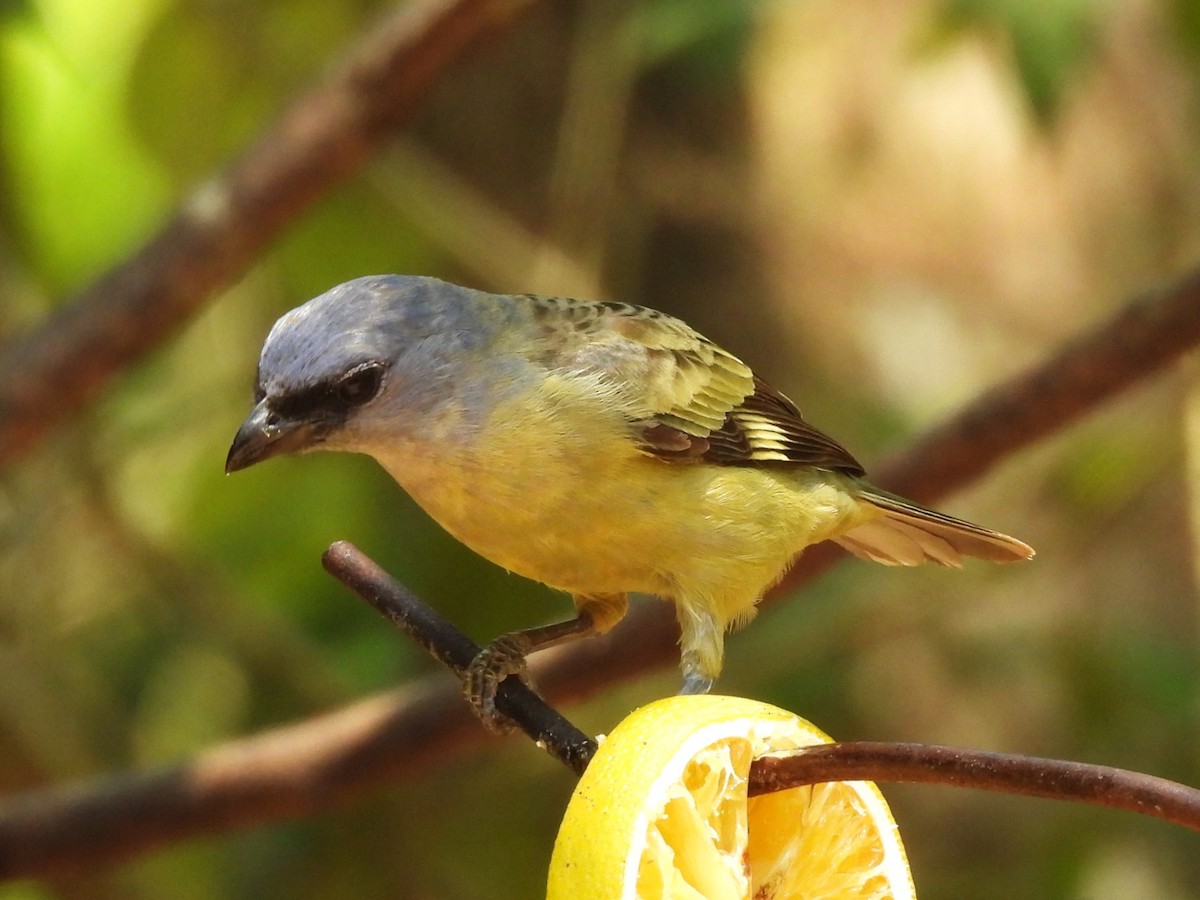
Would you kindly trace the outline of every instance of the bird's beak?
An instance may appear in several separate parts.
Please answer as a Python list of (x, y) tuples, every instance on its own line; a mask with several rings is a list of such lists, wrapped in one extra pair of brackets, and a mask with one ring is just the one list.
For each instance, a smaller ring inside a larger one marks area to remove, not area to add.
[(284, 420), (272, 411), (267, 400), (263, 400), (254, 407), (235, 435), (226, 460), (225, 469), (227, 474), (243, 469), (274, 456), (311, 447), (316, 429), (312, 423), (304, 421)]

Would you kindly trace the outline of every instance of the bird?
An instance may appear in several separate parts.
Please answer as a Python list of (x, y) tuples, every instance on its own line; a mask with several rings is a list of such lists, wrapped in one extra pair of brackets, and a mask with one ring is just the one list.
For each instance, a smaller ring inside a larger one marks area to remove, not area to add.
[(1032, 558), (1034, 550), (1015, 538), (918, 505), (867, 483), (863, 467), (844, 447), (808, 423), (792, 400), (756, 376), (745, 363), (676, 317), (648, 308), (619, 302), (524, 294), (492, 294), (423, 275), (374, 275), (348, 280), (281, 316), (268, 333), (258, 363), (253, 407), (234, 437), (224, 466), (228, 474), (282, 454), (326, 450), (370, 455), (445, 530), (487, 560), (572, 596), (576, 615), (567, 621), (512, 632), (495, 639), (472, 661), (464, 681), (466, 695), (485, 722), (499, 719), (494, 699), (499, 682), (513, 674), (526, 679), (525, 656), (537, 650), (610, 630), (626, 614), (629, 593), (656, 595), (673, 602), (680, 631), (681, 693), (707, 693), (722, 669), (725, 634), (753, 618), (757, 602), (808, 545), (831, 540), (856, 556), (887, 565), (937, 564), (959, 568), (965, 556), (1003, 563)]

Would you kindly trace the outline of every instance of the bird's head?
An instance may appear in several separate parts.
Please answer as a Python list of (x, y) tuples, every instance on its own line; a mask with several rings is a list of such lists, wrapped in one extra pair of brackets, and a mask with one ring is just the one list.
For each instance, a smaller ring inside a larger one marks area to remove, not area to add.
[(493, 333), (484, 294), (431, 278), (387, 275), (363, 277), (338, 286), (280, 317), (267, 336), (259, 361), (254, 406), (236, 434), (226, 460), (227, 474), (280, 454), (325, 449), (370, 452), (372, 447), (431, 425), (429, 419), (457, 406), (463, 362), (479, 355)]

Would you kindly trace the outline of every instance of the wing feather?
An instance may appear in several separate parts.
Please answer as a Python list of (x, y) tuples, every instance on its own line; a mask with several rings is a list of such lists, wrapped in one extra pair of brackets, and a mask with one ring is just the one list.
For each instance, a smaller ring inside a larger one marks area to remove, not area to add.
[(615, 391), (623, 396), (634, 436), (643, 452), (666, 461), (738, 465), (797, 464), (861, 475), (863, 467), (842, 446), (806, 422), (792, 400), (754, 376), (748, 366), (680, 320), (657, 311), (621, 303), (576, 301), (563, 298), (531, 296), (535, 320), (544, 331), (541, 359), (548, 365), (598, 373), (612, 380)]

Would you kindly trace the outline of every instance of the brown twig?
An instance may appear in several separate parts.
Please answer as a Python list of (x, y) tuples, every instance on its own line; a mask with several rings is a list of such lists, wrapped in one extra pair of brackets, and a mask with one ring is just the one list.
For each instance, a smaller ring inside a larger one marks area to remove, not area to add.
[(222, 174), (198, 188), (148, 242), (52, 314), (38, 329), (8, 345), (0, 355), (0, 468), (33, 448), (54, 427), (67, 419), (128, 365), (153, 348), (217, 290), (233, 282), (253, 264), (261, 250), (310, 204), (342, 183), (362, 165), (388, 136), (408, 121), (432, 84), (467, 52), (515, 18), (533, 0), (411, 0), (365, 37), (331, 76), (296, 103)]
[[(1111, 767), (1077, 762), (916, 743), (854, 742), (808, 747), (789, 754), (759, 758), (750, 766), (749, 796), (824, 782), (855, 780), (938, 784), (1088, 803), (1152, 816), (1200, 831), (1200, 790), (1154, 776)], [(327, 551), (323, 560), (328, 570), (397, 625), (426, 650), (459, 676), (480, 649), (456, 628), (404, 588), (354, 546), (340, 541)], [(524, 685), (512, 679), (505, 681), (497, 704), (528, 736), (579, 775), (595, 753), (596, 745)]]
[[(336, 542), (325, 553), (321, 560), (328, 571), (402, 630), (432, 656), (460, 677), (481, 649), (469, 638), (390, 576), (372, 560), (348, 542)], [(497, 709), (514, 723), (539, 746), (578, 775), (582, 773), (596, 748), (595, 743), (519, 679), (509, 678), (501, 682), (496, 698)]]
[[(1088, 803), (1152, 816), (1200, 831), (1200, 791), (1166, 779), (1107, 766), (959, 748), (908, 743), (856, 742), (808, 747), (789, 754), (759, 758), (752, 763), (749, 779), (749, 796), (824, 782), (854, 780), (938, 784)], [(405, 633), (459, 677), (480, 649), (454, 626), (421, 601), (351, 544), (342, 541), (331, 546), (323, 558), (326, 569), (401, 628)], [(577, 774), (582, 774), (597, 746), (525, 685), (511, 678), (502, 683), (497, 705), (534, 741)]]
[(875, 474), (884, 487), (925, 503), (958, 489), (1016, 451), (1065, 428), (1122, 391), (1166, 367), (1200, 344), (1200, 269), (1160, 289), (1143, 294), (1060, 349), (1051, 360), (992, 388), (940, 425), (930, 429)]
[[(455, 754), (490, 740), (462, 698), (461, 690), (441, 676), (359, 702), (334, 712), (219, 746), (182, 765), (107, 776), (72, 785), (6, 797), (0, 807), (0, 879), (73, 876), (188, 839), (326, 811), (375, 786), (411, 777)], [(322, 558), (327, 568), (386, 616), (411, 634), (433, 654), (458, 672), (479, 649), (349, 544), (337, 543)], [(524, 686), (512, 681), (502, 684), (497, 703), (503, 712), (526, 725), (525, 732), (575, 772), (581, 772), (595, 745)]]
[(186, 840), (325, 811), (380, 784), (410, 777), (487, 738), (461, 699), (461, 692), (443, 678), (361, 701), (337, 711), (219, 746), (177, 766), (115, 774), (60, 787), (8, 796), (0, 807), (0, 879), (76, 876)]
[[(993, 387), (942, 423), (929, 429), (890, 461), (867, 474), (881, 486), (918, 502), (931, 503), (976, 479), (999, 462), (1048, 435), (1059, 432), (1122, 391), (1170, 365), (1200, 344), (1200, 272), (1199, 268), (1170, 285), (1132, 300), (1115, 314), (1072, 340), (1049, 360)], [(766, 606), (786, 595), (842, 557), (843, 553), (828, 544), (809, 551), (766, 597)]]
[(749, 786), (750, 796), (821, 782), (859, 780), (938, 784), (1088, 803), (1152, 816), (1200, 832), (1200, 791), (1166, 779), (1122, 769), (1083, 763), (924, 744), (873, 742), (853, 742), (810, 747), (785, 755), (759, 758), (751, 767)]

